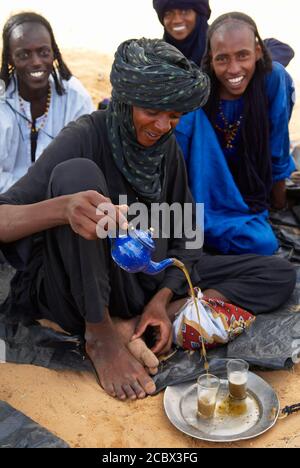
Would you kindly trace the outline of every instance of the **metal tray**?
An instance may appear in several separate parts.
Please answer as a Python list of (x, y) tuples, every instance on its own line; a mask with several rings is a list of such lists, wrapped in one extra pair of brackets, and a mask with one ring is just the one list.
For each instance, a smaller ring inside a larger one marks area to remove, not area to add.
[(167, 388), (164, 395), (164, 408), (168, 418), (174, 426), (182, 432), (195, 438), (210, 442), (230, 442), (249, 439), (259, 436), (274, 426), (278, 418), (280, 410), (280, 406), (278, 398), (272, 387), (256, 374), (249, 372), (248, 387), (248, 398), (242, 402), (234, 402), (229, 399), (228, 382), (226, 378), (221, 378), (221, 384), (216, 407), (215, 417), (211, 420), (204, 420), (197, 417), (197, 390), (196, 383), (187, 383), (174, 386)]

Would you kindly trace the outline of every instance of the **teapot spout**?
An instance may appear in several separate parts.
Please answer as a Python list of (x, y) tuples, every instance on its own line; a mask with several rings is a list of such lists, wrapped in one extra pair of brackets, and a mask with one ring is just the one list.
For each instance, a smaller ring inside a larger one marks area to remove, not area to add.
[(172, 259), (166, 259), (158, 263), (151, 261), (148, 265), (146, 270), (143, 271), (148, 274), (153, 275), (157, 274), (169, 267), (174, 265), (174, 259), (170, 258)]

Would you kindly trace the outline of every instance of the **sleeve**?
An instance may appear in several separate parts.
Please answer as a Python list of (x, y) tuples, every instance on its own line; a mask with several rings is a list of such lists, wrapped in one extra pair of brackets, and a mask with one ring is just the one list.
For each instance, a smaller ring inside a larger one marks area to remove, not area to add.
[(17, 178), (14, 174), (14, 168), (17, 155), (18, 147), (18, 140), (15, 136), (14, 120), (15, 119), (11, 118), (10, 111), (5, 103), (0, 103), (0, 193), (4, 193), (16, 182)]
[(281, 64), (285, 67), (287, 67), (292, 59), (294, 58), (295, 54), (294, 50), (287, 44), (280, 41), (274, 38), (268, 38), (263, 41), (270, 53), (273, 61), (279, 62)]
[(295, 165), (290, 154), (289, 123), (295, 101), (295, 87), (292, 79), (283, 66), (275, 62), (273, 64), (273, 71), (266, 77), (266, 86), (269, 105), (270, 137), (270, 147), (272, 158), (273, 182), (277, 182), (286, 178), (295, 170)]
[(68, 100), (67, 110), (66, 123), (71, 121), (76, 120), (80, 117), (87, 114), (91, 114), (95, 109), (95, 107), (90, 96), (84, 87), (78, 79), (74, 77), (70, 78), (68, 93), (69, 93)]
[(94, 138), (91, 130), (93, 127), (91, 123), (92, 116), (85, 116), (80, 118), (77, 122), (72, 122), (59, 133), (59, 134), (44, 151), (40, 158), (30, 168), (27, 173), (12, 186), (7, 192), (0, 196), (0, 204), (32, 204), (42, 201), (46, 199), (49, 180), (53, 169), (59, 164), (69, 159), (81, 157), (93, 157)]
[(189, 158), (192, 138), (193, 134), (195, 117), (195, 111), (185, 115), (181, 118), (179, 123), (176, 128), (175, 133), (176, 139), (183, 154), (185, 160), (188, 164)]
[[(189, 189), (185, 164), (179, 147), (174, 138), (172, 154), (172, 166), (168, 169), (168, 198), (167, 202), (170, 207), (175, 203), (181, 206), (182, 214), (178, 220), (175, 215), (168, 244), (167, 258), (176, 258), (182, 262), (187, 268), (190, 273), (191, 273), (195, 264), (200, 260), (202, 253), (203, 240), (204, 238), (202, 229), (203, 225), (201, 221), (202, 217), (201, 208), (197, 209)], [(167, 287), (173, 291), (176, 295), (181, 295), (187, 293), (187, 283), (182, 271), (175, 267), (171, 267), (166, 270), (164, 278), (161, 285), (161, 288)], [(181, 226), (181, 231), (177, 229)]]

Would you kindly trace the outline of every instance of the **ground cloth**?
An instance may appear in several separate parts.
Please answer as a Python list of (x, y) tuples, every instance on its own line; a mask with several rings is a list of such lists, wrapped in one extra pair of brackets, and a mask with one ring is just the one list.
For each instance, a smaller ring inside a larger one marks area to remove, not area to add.
[[(291, 367), (300, 338), (300, 249), (299, 223), (292, 212), (282, 212), (272, 215), (272, 222), (282, 246), (279, 255), (287, 258), (296, 265), (298, 272), (297, 286), (292, 296), (286, 305), (279, 310), (271, 313), (258, 316), (255, 323), (252, 327), (230, 344), (209, 352), (212, 372), (224, 365), (224, 359), (233, 358), (241, 358), (246, 360), (253, 366), (270, 369), (281, 369)], [(0, 310), (0, 349), (6, 354), (3, 360), (14, 363), (31, 364), (57, 370), (70, 369), (81, 371), (86, 370), (92, 370), (91, 364), (84, 354), (84, 347), (82, 339), (78, 336), (69, 336), (60, 334), (50, 329), (41, 327), (37, 322), (28, 319), (24, 316), (5, 315), (5, 303)], [(155, 379), (158, 392), (170, 385), (191, 380), (203, 370), (203, 364), (200, 360), (198, 353), (190, 354), (178, 349), (171, 358), (161, 363), (159, 372)], [(8, 289), (9, 279), (12, 275), (12, 270), (7, 270), (0, 272), (0, 300), (3, 300)]]
[(20, 412), (16, 410), (6, 403), (1, 401), (0, 402), (0, 448), (68, 448), (69, 446), (64, 442), (37, 424)]

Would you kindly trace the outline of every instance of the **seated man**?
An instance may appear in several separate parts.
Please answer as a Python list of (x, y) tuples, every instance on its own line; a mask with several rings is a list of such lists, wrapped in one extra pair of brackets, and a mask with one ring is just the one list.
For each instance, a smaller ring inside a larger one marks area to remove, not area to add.
[(94, 108), (90, 97), (80, 82), (73, 76), (63, 60), (50, 25), (46, 19), (34, 13), (22, 13), (12, 16), (6, 23), (3, 30), (3, 46), (0, 79), (6, 90), (5, 96), (0, 99), (0, 193), (4, 192), (26, 173), (28, 169), (39, 157), (43, 151), (66, 124), (84, 114), (92, 112)]
[(278, 249), (278, 242), (268, 222), (268, 212), (270, 205), (279, 210), (286, 206), (286, 196), (285, 181), (296, 168), (290, 154), (289, 131), (288, 127), (293, 105), (294, 89), (292, 79), (281, 65), (272, 61), (260, 37), (254, 21), (249, 17), (241, 13), (233, 12), (218, 17), (209, 28), (207, 52), (203, 60), (203, 70), (211, 77), (211, 93), (208, 101), (204, 108), (183, 117), (176, 131), (177, 138), (183, 150), (188, 170), (190, 187), (196, 202), (205, 203), (205, 245), (221, 253), (253, 253), (271, 256)]

